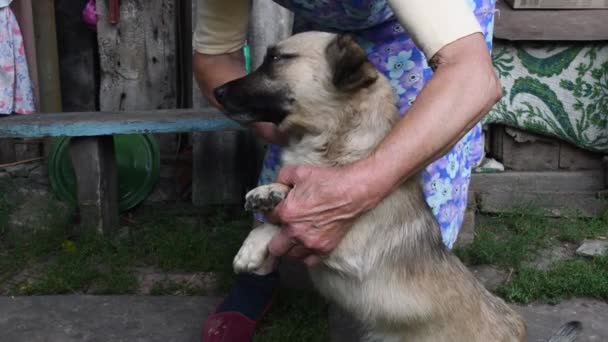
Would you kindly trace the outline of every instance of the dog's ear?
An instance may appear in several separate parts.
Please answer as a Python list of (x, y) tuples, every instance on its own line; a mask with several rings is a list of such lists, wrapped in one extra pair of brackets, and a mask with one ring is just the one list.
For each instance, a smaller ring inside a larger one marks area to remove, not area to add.
[(378, 77), (377, 71), (368, 59), (365, 52), (349, 34), (339, 34), (330, 43), (326, 49), (326, 56), (333, 73), (332, 82), (337, 89), (345, 91), (351, 91), (366, 87), (375, 82)]

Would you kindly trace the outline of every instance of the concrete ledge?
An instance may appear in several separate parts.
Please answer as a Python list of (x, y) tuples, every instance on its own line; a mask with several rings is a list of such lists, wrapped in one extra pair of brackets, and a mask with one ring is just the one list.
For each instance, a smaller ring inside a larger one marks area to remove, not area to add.
[(112, 342), (126, 341), (135, 342), (200, 342), (200, 331), (202, 322), (215, 308), (219, 300), (215, 298), (201, 297), (158, 297), (136, 296), (68, 296), (0, 297), (0, 341), (13, 342), (89, 342), (97, 341)]
[[(512, 305), (512, 307), (522, 315), (528, 324), (528, 342), (545, 342), (561, 325), (573, 320), (579, 320), (583, 325), (583, 329), (576, 342), (608, 341), (608, 325), (606, 325), (606, 317), (608, 317), (608, 303), (589, 299), (571, 299), (556, 305), (541, 304), (521, 305)], [(361, 326), (336, 307), (330, 307), (329, 322), (332, 342), (356, 342), (361, 340), (362, 331)]]

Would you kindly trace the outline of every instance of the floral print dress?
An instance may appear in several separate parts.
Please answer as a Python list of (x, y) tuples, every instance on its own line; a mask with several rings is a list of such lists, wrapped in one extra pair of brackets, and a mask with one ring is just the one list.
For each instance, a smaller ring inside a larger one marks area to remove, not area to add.
[(13, 13), (8, 5), (10, 2), (0, 2), (0, 114), (14, 114), (12, 113), (27, 114), (33, 112), (35, 108), (32, 83), (29, 74), (22, 35), (17, 21)]
[[(359, 0), (355, 1), (323, 0), (274, 0), (295, 13), (294, 32), (317, 30), (335, 32), (347, 32), (353, 35), (366, 51), (371, 62), (389, 79), (398, 98), (397, 103), (401, 114), (405, 115), (424, 85), (432, 77), (432, 72), (422, 52), (414, 43), (394, 16), (386, 0)], [(441, 228), (444, 243), (448, 248), (452, 248), (463, 220), (467, 204), (467, 195), (472, 169), (483, 158), (483, 140), (481, 124), (478, 124), (459, 141), (451, 151), (427, 167), (422, 173), (423, 190), (427, 201)], [(469, 0), (471, 10), (476, 16), (483, 29), (488, 49), (492, 48), (492, 37), (494, 18), (495, 0)], [(272, 144), (267, 152), (258, 184), (267, 184), (274, 181), (281, 164), (281, 148)], [(259, 220), (263, 220), (262, 215), (255, 215)]]

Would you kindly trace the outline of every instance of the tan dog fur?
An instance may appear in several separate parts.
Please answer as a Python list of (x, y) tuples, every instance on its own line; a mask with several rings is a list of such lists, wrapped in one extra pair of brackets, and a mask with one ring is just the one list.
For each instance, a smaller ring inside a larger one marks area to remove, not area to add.
[[(309, 269), (314, 284), (321, 293), (350, 313), (366, 326), (368, 341), (406, 341), (453, 342), (526, 341), (526, 325), (520, 316), (500, 299), (486, 290), (463, 264), (443, 245), (439, 227), (423, 196), (420, 180), (416, 175), (396, 189), (375, 208), (359, 217), (335, 250), (318, 266)], [(256, 87), (271, 90), (286, 86), (294, 100), (289, 102), (288, 113), (280, 123), (280, 128), (291, 138), (282, 155), (284, 165), (340, 166), (367, 157), (389, 132), (399, 118), (392, 89), (388, 81), (367, 60), (364, 52), (351, 38), (327, 33), (311, 32), (296, 35), (278, 44), (275, 49), (281, 55), (294, 56), (271, 67), (272, 78), (254, 74)], [(253, 229), (235, 258), (234, 267), (236, 272), (268, 273), (275, 264), (266, 247), (280, 227), (267, 223)], [(277, 183), (254, 188), (246, 197), (248, 209), (269, 210), (288, 194), (289, 187)], [(237, 86), (252, 87), (245, 82)], [(346, 66), (346, 71), (335, 70)]]

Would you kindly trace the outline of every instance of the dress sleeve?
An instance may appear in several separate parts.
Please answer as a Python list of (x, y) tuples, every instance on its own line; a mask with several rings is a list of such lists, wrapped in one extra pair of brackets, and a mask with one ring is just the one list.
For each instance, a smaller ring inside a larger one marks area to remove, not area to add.
[(387, 0), (397, 18), (417, 45), (424, 53), (429, 60), (443, 47), (459, 39), (474, 33), (482, 32), (480, 25), (475, 16), (472, 9), (469, 4), (470, 0)]
[(246, 39), (250, 8), (250, 0), (197, 0), (197, 22), (193, 37), (193, 46), (196, 52), (206, 54), (219, 54), (233, 52), (242, 48)]

